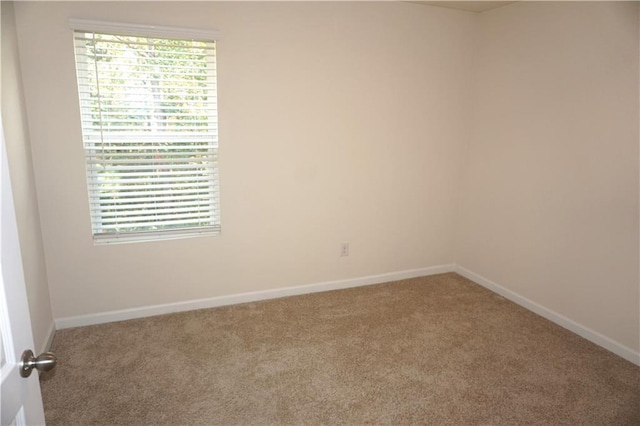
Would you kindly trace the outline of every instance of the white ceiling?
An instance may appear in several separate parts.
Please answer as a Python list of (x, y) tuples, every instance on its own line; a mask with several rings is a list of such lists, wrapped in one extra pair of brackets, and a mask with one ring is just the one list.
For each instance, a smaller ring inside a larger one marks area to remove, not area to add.
[(482, 12), (506, 5), (515, 2), (513, 1), (412, 1), (412, 3), (417, 3), (427, 5), (451, 8), (456, 9), (474, 12)]

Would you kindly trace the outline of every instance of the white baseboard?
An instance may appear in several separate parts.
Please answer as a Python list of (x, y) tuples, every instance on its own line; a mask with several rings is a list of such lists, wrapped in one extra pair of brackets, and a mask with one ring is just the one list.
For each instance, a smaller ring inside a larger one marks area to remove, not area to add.
[(56, 326), (55, 328), (55, 323), (52, 321), (46, 334), (44, 340), (41, 344), (40, 349), (38, 353), (42, 353), (45, 352), (50, 351), (54, 336), (55, 336)]
[(483, 277), (459, 265), (455, 265), (454, 271), (459, 274), (506, 298), (515, 303), (543, 317), (602, 347), (635, 364), (640, 366), (640, 353), (633, 350), (599, 333), (537, 303)]
[(393, 281), (454, 271), (454, 264), (448, 264), (423, 268), (395, 272), (350, 279), (325, 282), (307, 285), (252, 292), (166, 304), (150, 306), (56, 319), (55, 324), (57, 329), (61, 329), (105, 323), (158, 315), (244, 303), (290, 296), (314, 293), (377, 284)]

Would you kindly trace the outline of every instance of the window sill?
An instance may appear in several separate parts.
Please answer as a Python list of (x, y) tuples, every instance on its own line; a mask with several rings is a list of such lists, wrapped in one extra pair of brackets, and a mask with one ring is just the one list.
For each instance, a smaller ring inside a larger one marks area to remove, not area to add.
[(200, 228), (192, 230), (157, 231), (155, 232), (127, 233), (111, 235), (102, 234), (93, 236), (94, 245), (101, 245), (122, 244), (144, 242), (151, 242), (171, 240), (198, 237), (213, 236), (221, 234), (220, 227), (212, 227), (210, 228)]

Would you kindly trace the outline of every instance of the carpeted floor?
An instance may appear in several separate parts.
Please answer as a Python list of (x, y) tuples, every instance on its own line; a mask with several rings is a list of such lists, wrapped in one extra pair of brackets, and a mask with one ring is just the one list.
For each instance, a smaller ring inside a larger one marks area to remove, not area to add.
[(217, 425), (328, 424), (501, 424), (640, 425), (640, 368), (457, 275), (445, 274), (391, 283), (58, 331), (52, 344), (60, 362), (54, 374), (40, 376), (48, 425)]

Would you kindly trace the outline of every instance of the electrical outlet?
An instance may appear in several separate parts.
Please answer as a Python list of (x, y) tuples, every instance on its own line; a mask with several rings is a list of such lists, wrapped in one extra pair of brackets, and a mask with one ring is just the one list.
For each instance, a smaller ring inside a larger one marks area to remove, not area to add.
[(349, 243), (342, 243), (340, 247), (340, 256), (342, 257), (349, 256)]

